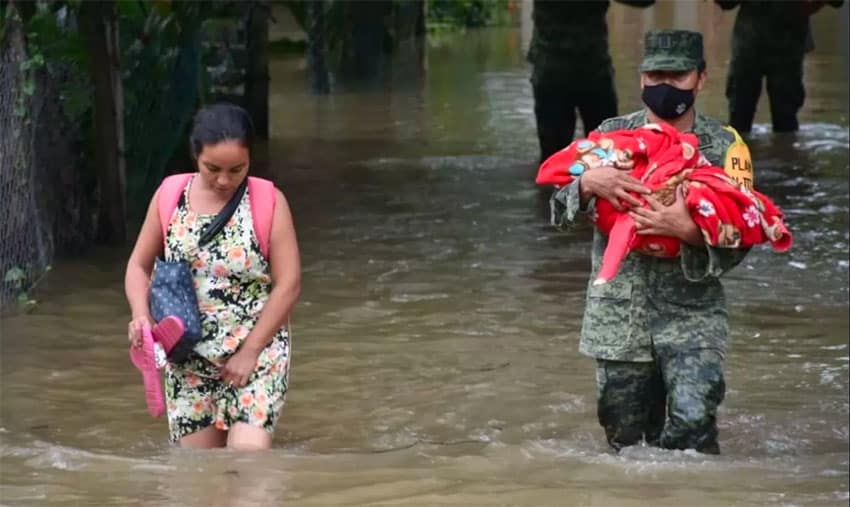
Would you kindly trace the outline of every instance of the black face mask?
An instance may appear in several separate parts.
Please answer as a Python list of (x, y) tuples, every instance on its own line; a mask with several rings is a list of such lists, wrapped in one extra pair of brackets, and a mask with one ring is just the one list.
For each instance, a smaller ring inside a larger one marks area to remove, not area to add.
[(642, 99), (649, 109), (659, 117), (666, 120), (672, 120), (681, 117), (693, 104), (695, 99), (694, 90), (682, 90), (666, 83), (662, 83), (657, 85), (645, 86), (642, 93)]

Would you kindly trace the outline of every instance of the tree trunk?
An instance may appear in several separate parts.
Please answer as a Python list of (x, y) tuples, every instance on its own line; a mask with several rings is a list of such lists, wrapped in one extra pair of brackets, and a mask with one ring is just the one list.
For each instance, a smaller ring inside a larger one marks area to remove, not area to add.
[(102, 243), (116, 245), (124, 244), (126, 240), (126, 179), (123, 150), (123, 97), (118, 58), (117, 22), (114, 13), (114, 3), (110, 1), (98, 2), (82, 2), (79, 19), (81, 32), (86, 42), (91, 58), (90, 73), (94, 87), (94, 138), (97, 149), (94, 154), (99, 188), (99, 205), (97, 231), (97, 240)]
[(325, 11), (327, 3), (323, 0), (317, 0), (306, 3), (307, 43), (307, 58), (312, 90), (314, 94), (327, 94), (331, 91), (328, 71), (326, 63), (326, 53), (325, 34), (327, 29)]
[(269, 13), (270, 6), (267, 1), (261, 1), (253, 4), (249, 9), (246, 24), (246, 38), (247, 60), (245, 80), (245, 101), (246, 107), (252, 118), (256, 136), (263, 139), (269, 139), (269, 115), (268, 111), (269, 79), (268, 57)]
[(411, 0), (400, 2), (381, 0), (371, 0), (360, 2), (338, 2), (334, 5), (344, 10), (344, 23), (340, 55), (335, 70), (343, 87), (350, 87), (401, 84), (421, 84), (425, 69), (425, 0)]
[(387, 65), (387, 57), (391, 51), (391, 40), (386, 22), (392, 13), (392, 2), (385, 0), (371, 0), (362, 2), (346, 4), (346, 24), (339, 72), (341, 80), (346, 86), (369, 85), (377, 83), (384, 77)]
[(393, 84), (418, 85), (424, 85), (424, 79), (426, 67), (425, 53), (426, 49), (426, 27), (425, 22), (426, 16), (424, 0), (410, 0), (403, 2), (395, 3), (393, 12), (392, 55), (390, 68)]
[(44, 213), (45, 205), (38, 192), (36, 153), (40, 149), (35, 130), (40, 115), (42, 100), (38, 93), (36, 78), (33, 71), (26, 71), (22, 66), (29, 58), (24, 30), (15, 1), (5, 4), (4, 32), (0, 45), (0, 310), (20, 295), (26, 299), (26, 291), (42, 277), (53, 258), (53, 243), (47, 218)]
[(23, 280), (16, 280), (7, 284), (4, 279), (7, 273), (20, 266), (30, 245), (31, 231), (28, 225), (31, 221), (29, 197), (32, 191), (29, 174), (34, 159), (29, 148), (33, 131), (26, 124), (26, 114), (31, 112), (31, 102), (23, 93), (24, 75), (20, 65), (28, 58), (22, 27), (14, 3), (7, 8), (3, 38), (0, 42), (0, 217), (0, 308), (16, 295), (17, 289)]
[(63, 112), (60, 85), (64, 72), (58, 69), (51, 72), (40, 71), (37, 80), (37, 90), (42, 103), (41, 111), (36, 122), (35, 131), (39, 133), (39, 149), (35, 151), (36, 187), (37, 194), (44, 207), (46, 219), (50, 226), (57, 256), (81, 254), (91, 246), (94, 235), (88, 187), (80, 167), (81, 158), (78, 152), (79, 135), (78, 126), (69, 121)]

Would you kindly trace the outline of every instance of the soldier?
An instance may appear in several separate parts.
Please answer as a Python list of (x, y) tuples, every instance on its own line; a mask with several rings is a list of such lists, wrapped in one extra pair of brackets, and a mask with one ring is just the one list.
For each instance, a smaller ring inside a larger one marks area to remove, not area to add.
[[(617, 115), (617, 99), (613, 79), (614, 72), (608, 49), (606, 15), (609, 5), (609, 0), (569, 1), (553, 1), (535, 0), (533, 4), (533, 33), (527, 58), (533, 67), (531, 79), (535, 103), (535, 113), (542, 160), (572, 142), (576, 124), (576, 108), (580, 114), (586, 134), (596, 128), (602, 120)], [(618, 0), (623, 3), (641, 7), (652, 5), (655, 0)]]
[(728, 73), (726, 95), (729, 102), (729, 123), (740, 132), (750, 132), (764, 78), (766, 83), (774, 132), (793, 132), (799, 129), (797, 114), (804, 102), (803, 63), (805, 54), (814, 49), (809, 17), (826, 4), (839, 8), (844, 0), (797, 0), (777, 1), (755, 0), (715, 0), (725, 11), (740, 5), (733, 30), (731, 59)]
[[(564, 228), (581, 216), (594, 213), (596, 199), (607, 199), (620, 209), (620, 198), (626, 202), (641, 234), (656, 234), (679, 238), (682, 242), (681, 258), (668, 259), (632, 254), (624, 262), (617, 277), (603, 285), (588, 285), (579, 351), (597, 359), (598, 417), (610, 445), (618, 450), (646, 439), (646, 443), (672, 449), (692, 448), (705, 453), (719, 453), (716, 412), (724, 397), (725, 386), (722, 368), (728, 335), (728, 314), (719, 277), (737, 265), (749, 250), (706, 247), (685, 206), (680, 190), (674, 203), (667, 208), (647, 195), (651, 208), (641, 208), (629, 191), (647, 194), (649, 190), (625, 172), (612, 168), (595, 168), (552, 195), (552, 224)], [(645, 109), (601, 122), (600, 132), (636, 128), (651, 122), (667, 122), (680, 131), (688, 131), (698, 135), (700, 152), (714, 164), (728, 169), (743, 167), (752, 174), (748, 150), (736, 132), (695, 111), (694, 100), (706, 80), (702, 35), (679, 29), (647, 32), (640, 81)], [(595, 279), (608, 238), (594, 230), (591, 280)]]

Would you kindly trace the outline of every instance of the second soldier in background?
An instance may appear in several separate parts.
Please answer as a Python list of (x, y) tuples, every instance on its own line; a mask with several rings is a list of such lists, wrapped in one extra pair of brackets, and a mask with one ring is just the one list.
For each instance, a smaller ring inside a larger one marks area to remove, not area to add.
[[(606, 0), (574, 1), (551, 1), (535, 0), (533, 6), (534, 26), (528, 56), (533, 68), (531, 79), (534, 95), (536, 123), (542, 161), (572, 142), (576, 126), (576, 109), (581, 117), (585, 135), (596, 128), (603, 120), (617, 115), (617, 99), (614, 82), (614, 72), (608, 48), (608, 34), (606, 16), (610, 2)], [(617, 0), (622, 3), (640, 7), (651, 6), (655, 0)]]

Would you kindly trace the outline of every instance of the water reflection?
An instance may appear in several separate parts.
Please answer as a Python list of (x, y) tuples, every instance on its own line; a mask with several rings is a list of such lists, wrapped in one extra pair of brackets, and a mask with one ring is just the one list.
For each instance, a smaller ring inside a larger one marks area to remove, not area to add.
[[(129, 364), (122, 335), (127, 315), (120, 282), (127, 251), (104, 249), (89, 258), (59, 263), (40, 292), (37, 312), (0, 321), (0, 461), (0, 499), (8, 505), (496, 505), (846, 505), (848, 486), (848, 253), (848, 156), (847, 97), (835, 91), (845, 83), (846, 55), (836, 48), (838, 19), (819, 18), (818, 45), (803, 129), (794, 136), (775, 136), (762, 126), (751, 135), (760, 188), (784, 206), (798, 245), (785, 257), (758, 247), (727, 279), (733, 334), (727, 369), (728, 393), (720, 415), (721, 457), (638, 447), (616, 456), (608, 450), (595, 419), (593, 363), (576, 352), (588, 268), (589, 228), (559, 235), (545, 224), (545, 205), (532, 181), (537, 150), (527, 65), (523, 61), (521, 30), (493, 30), (463, 35), (429, 52), (427, 81), (419, 88), (313, 97), (305, 90), (303, 68), (297, 59), (273, 64), (272, 139), (264, 148), (262, 169), (282, 186), (291, 203), (303, 252), (304, 288), (294, 321), (292, 390), (272, 452), (250, 455), (187, 452), (168, 447), (164, 422), (146, 417), (138, 374)], [(666, 2), (658, 13), (612, 8), (612, 42), (623, 112), (636, 107), (634, 37), (654, 23), (672, 22), (676, 17)], [(716, 57), (710, 91), (700, 100), (703, 110), (724, 116), (722, 55)], [(727, 45), (732, 17), (716, 17), (699, 1), (700, 25), (719, 29), (707, 44)]]

